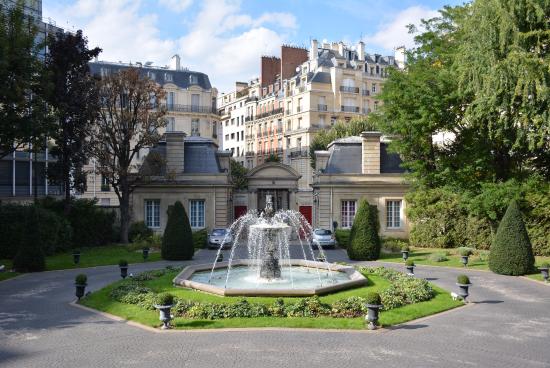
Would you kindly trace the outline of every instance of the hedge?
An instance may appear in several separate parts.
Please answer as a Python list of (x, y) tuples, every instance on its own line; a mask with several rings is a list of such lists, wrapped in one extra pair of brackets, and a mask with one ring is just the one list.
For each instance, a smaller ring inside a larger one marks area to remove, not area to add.
[(379, 225), (378, 212), (376, 206), (370, 206), (367, 200), (362, 200), (360, 204), (353, 223), (348, 247), (347, 248), (348, 257), (353, 260), (377, 260), (380, 256), (381, 244), (378, 232)]

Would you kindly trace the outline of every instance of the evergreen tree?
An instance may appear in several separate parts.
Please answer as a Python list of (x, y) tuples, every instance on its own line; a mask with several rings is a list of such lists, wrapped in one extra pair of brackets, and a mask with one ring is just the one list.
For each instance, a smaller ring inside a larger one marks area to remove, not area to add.
[(40, 221), (41, 221), (38, 207), (33, 206), (28, 209), (26, 214), (25, 225), (25, 230), (22, 243), (20, 248), (13, 259), (13, 267), (18, 272), (37, 272), (45, 270), (45, 258), (42, 246), (42, 238), (40, 235)]
[(354, 221), (352, 226), (349, 243), (347, 250), (349, 258), (353, 260), (375, 260), (379, 258), (381, 249), (381, 244), (378, 232), (379, 228), (378, 210), (376, 206), (370, 206), (367, 200), (362, 200), (356, 213)]
[(82, 168), (87, 160), (86, 147), (89, 141), (93, 124), (96, 118), (100, 107), (98, 97), (97, 85), (90, 73), (88, 62), (100, 53), (101, 48), (87, 49), (87, 39), (82, 35), (82, 31), (78, 30), (75, 34), (59, 32), (55, 35), (50, 35), (47, 42), (49, 50), (45, 61), (48, 80), (52, 86), (48, 93), (47, 100), (54, 113), (56, 121), (50, 135), (56, 144), (51, 152), (58, 159), (48, 167), (48, 177), (54, 182), (63, 184), (65, 193), (65, 214), (69, 212), (72, 189), (82, 192), (86, 189), (86, 175)]
[(180, 201), (176, 201), (174, 205), (169, 207), (167, 212), (168, 218), (162, 241), (161, 254), (162, 258), (166, 260), (188, 260), (192, 259), (194, 252), (193, 236), (188, 217), (184, 208)]
[(489, 262), (489, 268), (495, 273), (507, 275), (523, 275), (532, 271), (535, 263), (531, 243), (518, 205), (516, 201), (512, 199), (500, 223), (493, 243), (490, 249)]

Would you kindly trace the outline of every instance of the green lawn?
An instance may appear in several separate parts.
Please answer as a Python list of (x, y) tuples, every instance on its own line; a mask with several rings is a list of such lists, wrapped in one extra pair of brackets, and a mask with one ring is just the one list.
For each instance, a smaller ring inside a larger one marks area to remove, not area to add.
[[(179, 329), (214, 328), (280, 327), (334, 329), (365, 329), (364, 318), (337, 318), (324, 316), (313, 318), (298, 317), (292, 318), (269, 317), (247, 318), (234, 318), (211, 320), (176, 318), (172, 324)], [(119, 281), (93, 293), (79, 302), (83, 305), (152, 327), (159, 327), (158, 312), (143, 309), (135, 305), (126, 304), (114, 301), (109, 296), (110, 291), (122, 281)], [(384, 326), (390, 326), (454, 308), (464, 303), (452, 300), (449, 293), (433, 285), (436, 295), (432, 300), (402, 307), (382, 312), (380, 316), (380, 323)], [(156, 292), (168, 291), (178, 297), (196, 301), (220, 303), (235, 303), (242, 297), (223, 297), (194, 290), (175, 287), (170, 283), (176, 272), (170, 272), (165, 275), (156, 279), (143, 283)], [(332, 303), (339, 299), (343, 299), (352, 296), (363, 296), (370, 291), (380, 291), (389, 286), (389, 282), (379, 276), (369, 275), (369, 282), (368, 286), (339, 292), (320, 297), (323, 302)], [(250, 297), (246, 299), (253, 303), (273, 303), (276, 298), (266, 297)], [(298, 298), (284, 298), (286, 302), (294, 301)]]
[[(408, 258), (414, 260), (415, 264), (420, 265), (440, 266), (447, 267), (464, 268), (461, 262), (461, 258), (458, 254), (456, 249), (423, 248), (411, 248)], [(469, 257), (468, 269), (489, 270), (487, 256), (483, 257), (479, 255), (475, 254)], [(388, 262), (403, 263), (402, 253), (382, 253), (379, 261)], [(442, 253), (446, 251), (448, 260), (440, 262), (436, 262), (429, 257), (434, 254)], [(550, 257), (536, 256), (536, 265), (540, 265), (544, 261), (550, 261)], [(539, 272), (538, 274), (529, 275), (528, 277), (543, 280)]]
[[(56, 270), (80, 268), (108, 265), (114, 265), (118, 264), (119, 260), (124, 259), (130, 263), (140, 263), (144, 262), (141, 250), (136, 250), (130, 245), (110, 245), (106, 246), (80, 249), (81, 252), (80, 263), (76, 266), (73, 261), (72, 251), (58, 254), (46, 257), (46, 270)], [(151, 251), (149, 255), (147, 262), (160, 261), (161, 259), (159, 251)], [(17, 272), (0, 272), (0, 281), (17, 276)], [(12, 266), (11, 260), (1, 259), (0, 264), (6, 265), (6, 270), (10, 270)]]

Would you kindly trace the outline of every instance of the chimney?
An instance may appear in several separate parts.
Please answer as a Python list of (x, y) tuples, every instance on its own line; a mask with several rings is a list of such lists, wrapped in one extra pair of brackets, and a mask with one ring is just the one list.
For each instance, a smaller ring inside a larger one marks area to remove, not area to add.
[(318, 57), (318, 42), (316, 39), (312, 39), (311, 41), (311, 45), (310, 49), (309, 58), (311, 60), (316, 60)]
[(170, 69), (175, 70), (179, 70), (181, 69), (180, 60), (181, 60), (179, 55), (178, 54), (174, 54), (176, 55), (173, 55), (170, 61)]
[(330, 156), (330, 152), (325, 150), (321, 151), (316, 151), (314, 152), (315, 156), (315, 171), (319, 173), (321, 173), (325, 170)]
[(332, 42), (331, 47), (332, 51), (336, 51), (337, 53), (338, 49), (338, 43), (334, 42)]
[(357, 48), (358, 60), (363, 61), (365, 60), (365, 46), (364, 42), (360, 41), (357, 46)]
[(343, 58), (344, 54), (344, 44), (341, 40), (338, 44), (338, 52)]
[(362, 174), (380, 174), (380, 167), (381, 163), (380, 152), (380, 143), (381, 133), (374, 131), (370, 131), (361, 133), (362, 141)]
[(165, 133), (166, 145), (166, 171), (167, 175), (175, 175), (183, 173), (184, 169), (184, 139), (186, 135), (184, 132), (179, 132), (175, 131), (169, 132), (168, 131)]
[(406, 57), (405, 52), (406, 50), (404, 46), (400, 46), (396, 48), (394, 54), (395, 60), (397, 64), (400, 69), (404, 69), (405, 67), (406, 61)]

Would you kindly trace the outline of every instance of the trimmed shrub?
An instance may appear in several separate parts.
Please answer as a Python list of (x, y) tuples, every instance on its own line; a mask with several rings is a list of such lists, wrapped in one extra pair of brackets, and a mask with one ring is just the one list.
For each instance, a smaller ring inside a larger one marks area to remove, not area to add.
[(119, 267), (127, 267), (128, 265), (128, 264), (127, 260), (121, 259), (118, 263)]
[(459, 275), (457, 278), (457, 283), (460, 284), (466, 285), (470, 284), (470, 281), (468, 276), (466, 275)]
[(550, 263), (548, 262), (545, 262), (541, 263), (541, 264), (539, 268), (550, 268)]
[(534, 270), (534, 264), (535, 262), (529, 237), (523, 221), (519, 207), (516, 201), (512, 200), (509, 205), (507, 210), (499, 225), (489, 256), (489, 268), (494, 272), (498, 274), (511, 275), (523, 275)]
[(366, 304), (379, 305), (382, 303), (381, 298), (379, 294), (375, 292), (370, 292), (366, 294), (365, 299)]
[(415, 266), (415, 264), (413, 260), (411, 259), (407, 259), (405, 263), (406, 266)]
[(381, 238), (382, 247), (383, 249), (392, 253), (396, 253), (400, 252), (403, 248), (407, 247), (408, 249), (408, 239), (404, 239), (388, 237), (383, 237), (385, 238)]
[(172, 294), (168, 293), (161, 293), (156, 296), (155, 301), (157, 305), (162, 306), (173, 305), (174, 301), (174, 297)]
[(206, 247), (208, 232), (207, 234), (207, 229), (202, 229), (193, 232), (193, 243), (195, 248), (198, 249), (204, 248)]
[(430, 260), (434, 262), (443, 262), (448, 260), (447, 253), (445, 252), (438, 252), (436, 253), (430, 254), (429, 259)]
[(163, 259), (170, 260), (188, 260), (192, 259), (194, 252), (193, 236), (188, 217), (184, 208), (180, 201), (176, 201), (174, 205), (169, 207), (167, 212), (168, 216), (167, 224), (164, 233), (161, 250), (161, 255)]
[(349, 242), (351, 231), (350, 229), (336, 229), (335, 233), (335, 237), (339, 247), (345, 249), (347, 249)]
[(410, 247), (405, 245), (405, 247), (404, 245), (401, 249), (401, 251), (405, 251), (410, 252)]
[(136, 238), (145, 239), (151, 237), (154, 233), (145, 223), (144, 221), (140, 221), (138, 222), (134, 222), (130, 225), (128, 235), (129, 241), (133, 243)]
[(34, 206), (31, 206), (26, 214), (25, 225), (21, 246), (18, 250), (13, 260), (13, 267), (18, 272), (37, 272), (45, 270), (45, 257), (41, 245), (41, 241), (42, 241), (39, 227), (40, 217), (40, 210)]
[(468, 247), (459, 247), (458, 250), (459, 255), (462, 256), (471, 256), (473, 253), (473, 249)]
[(364, 199), (360, 204), (354, 220), (351, 232), (349, 245), (347, 251), (349, 258), (353, 260), (375, 260), (380, 257), (381, 245), (380, 239), (378, 233), (379, 222), (378, 217), (378, 212), (376, 206), (372, 206)]
[(85, 285), (87, 282), (87, 276), (84, 274), (78, 274), (75, 278), (75, 284), (80, 285)]

